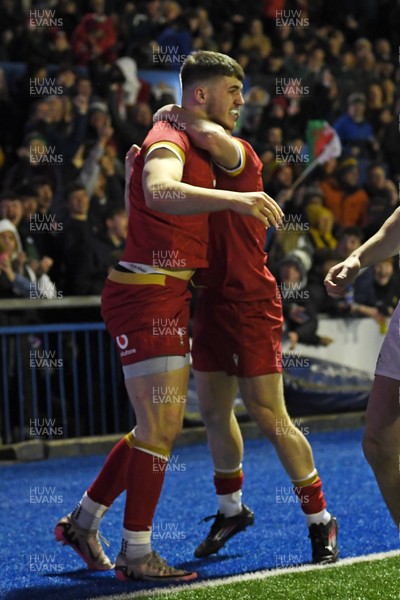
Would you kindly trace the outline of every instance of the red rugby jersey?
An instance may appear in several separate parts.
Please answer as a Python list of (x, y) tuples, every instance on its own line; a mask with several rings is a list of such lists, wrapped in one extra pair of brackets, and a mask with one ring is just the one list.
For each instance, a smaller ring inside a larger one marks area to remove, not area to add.
[[(182, 182), (205, 188), (215, 188), (215, 177), (208, 153), (197, 148), (190, 144), (188, 137), (184, 131), (179, 131), (170, 124), (163, 122), (155, 124), (147, 136), (135, 161), (129, 188), (129, 219), (128, 236), (121, 261), (134, 262), (165, 268), (180, 268), (189, 269), (207, 266), (208, 222), (208, 213), (186, 216), (168, 214), (146, 207), (142, 185), (142, 175), (145, 157), (149, 150), (160, 147), (171, 149), (184, 163)], [(166, 197), (171, 197), (171, 193), (161, 188), (157, 193), (160, 204)], [(178, 202), (185, 202), (184, 198), (178, 196), (174, 199)]]
[[(244, 216), (229, 210), (209, 214), (209, 248), (208, 253), (209, 265), (208, 269), (202, 269), (196, 273), (195, 281), (196, 285), (204, 286), (214, 291), (222, 297), (232, 301), (256, 301), (275, 296), (277, 288), (276, 280), (266, 267), (267, 255), (264, 250), (266, 239), (266, 230), (264, 226), (258, 219), (248, 216)], [(263, 191), (262, 172), (262, 163), (250, 144), (243, 140), (239, 140), (245, 148), (245, 162), (243, 167), (237, 171), (228, 172), (220, 168), (216, 168), (217, 182), (217, 188), (240, 192)]]

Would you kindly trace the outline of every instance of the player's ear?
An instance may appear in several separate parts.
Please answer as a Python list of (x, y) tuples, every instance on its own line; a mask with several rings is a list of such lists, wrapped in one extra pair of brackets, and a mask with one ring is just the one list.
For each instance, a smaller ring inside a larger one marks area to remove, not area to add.
[(206, 86), (197, 86), (194, 90), (194, 97), (197, 103), (200, 104), (205, 104), (207, 100), (207, 90)]

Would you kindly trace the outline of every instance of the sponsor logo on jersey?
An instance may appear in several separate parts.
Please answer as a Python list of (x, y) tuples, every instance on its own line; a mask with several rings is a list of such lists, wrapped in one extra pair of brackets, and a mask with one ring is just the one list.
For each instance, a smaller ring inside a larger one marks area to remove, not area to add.
[(116, 337), (116, 341), (118, 346), (123, 352), (120, 352), (120, 356), (123, 357), (131, 354), (136, 353), (136, 349), (127, 349), (129, 342), (128, 337), (124, 334), (121, 335)]
[(127, 348), (128, 344), (128, 338), (124, 333), (123, 335), (117, 336), (116, 340), (118, 345), (120, 349), (124, 350)]

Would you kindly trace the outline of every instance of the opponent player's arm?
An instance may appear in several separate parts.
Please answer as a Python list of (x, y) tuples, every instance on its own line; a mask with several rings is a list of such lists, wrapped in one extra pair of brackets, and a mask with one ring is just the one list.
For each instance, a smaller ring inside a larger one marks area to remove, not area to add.
[(158, 110), (154, 117), (154, 121), (165, 119), (170, 122), (175, 123), (184, 128), (194, 145), (209, 152), (213, 160), (228, 169), (232, 169), (239, 168), (244, 158), (244, 152), (240, 143), (231, 136), (227, 134), (222, 126), (207, 119), (194, 112), (175, 105), (167, 105)]
[(370, 266), (400, 251), (400, 206), (394, 212), (385, 222), (375, 235), (358, 248), (344, 261), (335, 266), (330, 269), (325, 279), (325, 284), (328, 294), (333, 297), (339, 297), (343, 296), (347, 287), (355, 280), (361, 268)]
[(146, 158), (143, 170), (142, 183), (146, 204), (150, 209), (168, 214), (183, 215), (191, 215), (230, 209), (241, 214), (253, 216), (263, 222), (266, 227), (280, 222), (283, 214), (276, 202), (263, 192), (253, 192), (243, 193), (205, 188), (190, 185), (182, 182), (183, 168), (183, 163), (172, 151), (165, 148), (156, 148)]

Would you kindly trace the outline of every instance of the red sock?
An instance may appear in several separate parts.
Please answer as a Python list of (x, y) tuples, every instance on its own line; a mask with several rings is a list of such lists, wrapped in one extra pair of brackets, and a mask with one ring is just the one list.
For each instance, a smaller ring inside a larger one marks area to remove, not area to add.
[(304, 513), (309, 515), (318, 513), (324, 510), (327, 506), (322, 489), (322, 482), (317, 473), (316, 473), (311, 482), (303, 482), (294, 482), (295, 484), (294, 491), (301, 503), (301, 507)]
[(135, 441), (135, 446), (131, 452), (131, 456), (126, 473), (126, 486), (127, 492), (124, 519), (124, 528), (133, 531), (145, 531), (151, 528), (154, 515), (162, 489), (169, 457), (169, 453), (167, 450), (153, 447), (139, 441)]
[(132, 431), (119, 441), (109, 454), (99, 474), (87, 491), (87, 494), (90, 499), (105, 506), (110, 506), (113, 502), (126, 488), (126, 472), (132, 452), (134, 437)]
[(233, 493), (242, 489), (244, 477), (243, 470), (240, 468), (231, 472), (223, 472), (216, 470), (214, 477), (214, 483), (216, 490), (217, 495), (224, 495)]

